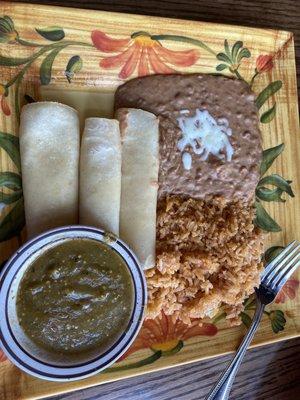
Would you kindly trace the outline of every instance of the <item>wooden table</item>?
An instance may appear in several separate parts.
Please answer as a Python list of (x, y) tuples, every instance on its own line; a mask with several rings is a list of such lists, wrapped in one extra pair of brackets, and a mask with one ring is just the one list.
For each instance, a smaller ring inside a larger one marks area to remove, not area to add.
[[(162, 1), (146, 0), (80, 0), (29, 0), (28, 3), (38, 3), (69, 6), (84, 8), (172, 17), (250, 26), (274, 28), (293, 31), (295, 36), (298, 82), (298, 90), (300, 79), (300, 11), (299, 2), (295, 0), (216, 0), (212, 1), (202, 0), (166, 0)], [(134, 378), (100, 386), (52, 398), (56, 400), (96, 400), (100, 399), (109, 400), (174, 400), (198, 400), (203, 399), (231, 357), (227, 356)], [(300, 338), (249, 351), (236, 379), (232, 392), (231, 398), (235, 400), (295, 400), (300, 398)]]
[[(210, 389), (226, 366), (231, 356), (218, 357), (208, 361), (195, 363), (121, 381), (71, 393), (53, 398), (51, 400), (169, 400), (203, 400)], [(236, 378), (231, 395), (231, 400), (296, 400), (300, 398), (300, 338), (249, 351)]]

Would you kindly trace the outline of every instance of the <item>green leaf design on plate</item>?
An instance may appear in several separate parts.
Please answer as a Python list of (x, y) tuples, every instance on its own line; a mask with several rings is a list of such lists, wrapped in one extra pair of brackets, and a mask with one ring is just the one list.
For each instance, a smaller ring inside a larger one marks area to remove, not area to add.
[(21, 198), (22, 196), (22, 190), (18, 190), (20, 191), (16, 191), (9, 193), (5, 193), (1, 191), (0, 192), (0, 204), (2, 203), (7, 205), (15, 202)]
[(218, 53), (216, 57), (217, 59), (226, 63), (231, 64), (231, 59), (224, 53)]
[(40, 80), (42, 85), (47, 85), (50, 83), (53, 63), (57, 54), (61, 51), (63, 47), (62, 47), (55, 49), (46, 56), (42, 63), (40, 67)]
[(283, 143), (281, 144), (263, 151), (262, 160), (262, 162), (260, 168), (260, 174), (261, 176), (265, 174), (265, 173), (271, 166), (276, 158), (281, 154), (284, 149), (284, 145)]
[(258, 185), (259, 187), (265, 185), (273, 185), (280, 189), (284, 192), (286, 192), (289, 196), (294, 197), (294, 194), (290, 185), (290, 181), (288, 181), (283, 178), (277, 174), (272, 174), (272, 175), (265, 177), (264, 177), (259, 181)]
[(0, 55), (0, 66), (9, 66), (7, 67), (17, 66), (25, 64), (32, 59), (30, 58), (32, 57), (23, 58), (7, 57)]
[(24, 226), (25, 224), (24, 205), (23, 198), (20, 198), (15, 204), (8, 214), (0, 221), (0, 242), (5, 241), (19, 234)]
[(214, 317), (212, 321), (213, 325), (216, 325), (220, 320), (221, 322), (221, 320), (226, 318), (226, 314), (225, 312), (221, 312), (219, 313)]
[(239, 50), (243, 47), (243, 42), (241, 41), (237, 41), (233, 46), (231, 52), (231, 57), (234, 63), (236, 62), (236, 58)]
[(161, 351), (157, 351), (157, 352), (146, 358), (131, 364), (126, 365), (122, 366), (116, 366), (109, 368), (102, 372), (102, 373), (106, 373), (113, 372), (123, 371), (135, 368), (139, 368), (141, 367), (152, 363), (159, 359), (162, 355), (162, 353)]
[(5, 187), (12, 190), (21, 190), (22, 188), (22, 183), (20, 175), (17, 174), (12, 172), (0, 172), (0, 187)]
[(263, 187), (257, 187), (256, 191), (256, 195), (260, 200), (268, 202), (274, 201), (275, 202), (285, 202), (286, 200), (281, 197), (281, 196), (283, 192), (282, 190), (278, 188), (270, 189), (266, 187), (262, 186)]
[(271, 322), (272, 329), (274, 333), (278, 333), (284, 329), (286, 322), (285, 315), (284, 317), (284, 312), (280, 310), (274, 310), (269, 313), (269, 317)]
[(35, 29), (37, 33), (43, 37), (44, 38), (50, 41), (58, 41), (62, 40), (65, 36), (64, 30), (60, 27), (54, 26), (50, 26), (52, 27), (48, 27), (41, 29)]
[(257, 106), (259, 110), (266, 101), (267, 101), (270, 96), (274, 95), (277, 91), (281, 89), (282, 85), (282, 81), (278, 80), (271, 83), (259, 94), (255, 101), (256, 106)]
[(131, 35), (131, 39), (139, 36), (140, 35), (149, 35), (152, 40), (160, 41), (165, 40), (175, 41), (187, 43), (197, 46), (207, 51), (215, 56), (216, 56), (216, 54), (214, 50), (213, 50), (200, 40), (189, 37), (177, 35), (167, 34), (151, 35), (151, 37), (148, 32), (138, 31), (140, 32), (135, 32)]
[(79, 72), (82, 68), (83, 64), (81, 57), (77, 55), (74, 56), (69, 59), (65, 72), (65, 75), (69, 83), (71, 83), (72, 77), (73, 79), (75, 73)]
[(19, 150), (19, 141), (18, 137), (15, 136), (4, 132), (0, 132), (0, 147), (4, 149), (8, 154), (17, 167), (20, 172), (21, 169), (20, 157)]
[(249, 58), (251, 57), (251, 53), (250, 52), (247, 48), (243, 48), (238, 54), (237, 59), (237, 63), (241, 63), (239, 62), (244, 58)]
[(220, 64), (216, 66), (216, 70), (219, 71), (221, 71), (229, 67), (227, 66), (229, 65), (224, 64)]
[(243, 301), (245, 302), (243, 303), (245, 311), (246, 310), (248, 310), (254, 307), (252, 306), (255, 306), (256, 302), (256, 296), (254, 295), (252, 295)]
[(256, 212), (256, 216), (254, 220), (254, 224), (258, 227), (265, 231), (270, 232), (277, 232), (281, 231), (281, 228), (270, 216), (259, 201), (255, 201)]
[(265, 263), (269, 263), (270, 262), (280, 254), (284, 248), (285, 247), (279, 246), (273, 246), (266, 250), (266, 252), (264, 254), (264, 259)]
[(12, 20), (9, 16), (5, 15), (1, 17), (0, 18), (0, 43), (13, 43), (17, 40), (18, 36), (18, 34), (14, 28), (14, 24)]
[[(135, 31), (137, 32), (133, 32), (131, 35), (132, 40), (133, 39), (140, 36), (147, 36), (151, 38), (152, 37), (150, 33), (146, 31)], [(165, 35), (161, 35), (159, 36), (163, 36)], [(169, 36), (168, 34), (167, 36)]]
[(9, 16), (5, 15), (4, 16), (0, 18), (0, 32), (12, 32), (14, 29), (14, 25), (13, 21)]
[(244, 312), (241, 312), (240, 317), (241, 315), (241, 319), (244, 325), (245, 325), (248, 329), (251, 325), (252, 320), (249, 315)]
[(231, 59), (231, 53), (229, 47), (228, 41), (226, 38), (224, 41), (224, 47), (226, 55)]
[(271, 122), (274, 118), (276, 114), (276, 102), (270, 109), (263, 113), (260, 119), (260, 122), (263, 123), (267, 123)]

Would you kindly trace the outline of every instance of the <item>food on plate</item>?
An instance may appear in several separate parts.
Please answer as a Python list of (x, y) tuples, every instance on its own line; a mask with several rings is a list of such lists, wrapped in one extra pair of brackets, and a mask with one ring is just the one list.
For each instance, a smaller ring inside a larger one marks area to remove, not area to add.
[(17, 295), (17, 315), (21, 326), (28, 337), (36, 344), (54, 353), (77, 353), (95, 349), (99, 352), (103, 351), (116, 341), (125, 330), (129, 322), (133, 308), (134, 296), (132, 278), (123, 258), (107, 245), (94, 240), (78, 238), (79, 239), (68, 239), (53, 246), (36, 258), (28, 268), (20, 283)]
[(254, 95), (247, 84), (241, 81), (220, 76), (201, 74), (185, 75), (158, 75), (139, 78), (129, 81), (117, 89), (115, 100), (115, 108), (126, 107), (140, 108), (159, 116), (160, 130), (159, 199), (169, 195), (177, 195), (208, 200), (214, 196), (221, 196), (229, 200), (237, 199), (247, 201), (252, 200), (259, 177), (259, 166), (262, 155), (261, 137), (259, 129), (259, 122)]
[(23, 188), (27, 231), (29, 238), (51, 228), (76, 223), (78, 216), (78, 178), (80, 137), (78, 116), (75, 110), (65, 105), (53, 102), (42, 102), (25, 105), (22, 110), (20, 125), (20, 147)]
[[(175, 74), (150, 76), (129, 81), (117, 89), (115, 100), (116, 120), (89, 118), (86, 122), (81, 146), (79, 219), (82, 224), (93, 225), (119, 235), (133, 249), (146, 273), (149, 296), (148, 318), (154, 318), (163, 312), (188, 324), (195, 318), (212, 317), (222, 308), (231, 324), (238, 324), (244, 300), (258, 284), (261, 265), (260, 260), (263, 249), (263, 236), (253, 224), (255, 213), (253, 205), (262, 152), (259, 124), (253, 93), (244, 82), (224, 77), (199, 74), (183, 75)], [(30, 235), (50, 227), (76, 222), (78, 155), (78, 120), (76, 112), (68, 107), (54, 103), (37, 103), (24, 107), (21, 120), (21, 148), (26, 215)], [(52, 287), (57, 291), (60, 284), (55, 279)], [(92, 259), (87, 259), (93, 269)]]
[(220, 198), (216, 198), (209, 203), (202, 200), (189, 198), (185, 200), (176, 196), (172, 196), (165, 199), (159, 203), (157, 221), (157, 267), (146, 271), (148, 290), (148, 317), (153, 318), (160, 314), (162, 309), (166, 315), (172, 315), (174, 319), (178, 318), (189, 324), (193, 318), (213, 317), (222, 305), (232, 325), (239, 322), (238, 316), (243, 307), (244, 298), (252, 293), (254, 287), (259, 283), (259, 276), (262, 266), (260, 260), (263, 249), (263, 236), (253, 224), (254, 208), (250, 205), (246, 206), (240, 200), (229, 203)]
[(118, 235), (119, 233), (119, 221), (121, 186), (121, 149), (119, 123), (117, 120), (113, 120), (101, 118), (88, 118), (85, 122), (85, 126), (81, 144), (80, 157), (80, 181), (79, 185), (80, 189), (79, 202), (79, 220), (81, 224), (95, 226)]
[(122, 147), (122, 172), (120, 222), (120, 236), (133, 250), (136, 254), (143, 268), (146, 269), (155, 266), (156, 215), (158, 183), (157, 185), (159, 161), (158, 158), (159, 144), (158, 119), (151, 113), (137, 109), (121, 109), (117, 111), (116, 116), (120, 123), (120, 127)]
[(245, 82), (224, 77), (200, 74), (181, 75), (177, 74), (149, 76), (128, 81), (117, 89), (115, 100), (115, 109), (122, 107), (136, 107), (155, 114), (159, 119), (160, 138), (159, 143), (159, 176), (156, 257), (156, 266), (146, 272), (148, 291), (148, 318), (154, 318), (163, 312), (190, 324), (193, 318), (213, 317), (221, 308), (232, 325), (240, 322), (239, 315), (243, 308), (243, 300), (253, 292), (259, 281), (261, 255), (263, 251), (263, 238), (261, 232), (253, 226), (255, 189), (259, 179), (259, 167), (262, 155), (261, 137), (254, 95)]

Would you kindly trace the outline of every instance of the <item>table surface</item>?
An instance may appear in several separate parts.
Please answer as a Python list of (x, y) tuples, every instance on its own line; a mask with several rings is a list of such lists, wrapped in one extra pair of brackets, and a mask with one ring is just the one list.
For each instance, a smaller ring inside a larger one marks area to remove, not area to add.
[[(231, 356), (226, 356), (171, 369), (103, 385), (52, 398), (51, 400), (159, 400), (203, 400), (219, 376), (226, 366)], [(300, 398), (300, 338), (267, 346), (248, 351), (236, 378), (231, 394), (231, 400), (295, 400)]]
[[(265, 27), (292, 31), (295, 36), (296, 59), (299, 93), (300, 71), (300, 9), (298, 0), (215, 0), (211, 1), (203, 0), (166, 0), (162, 1), (146, 0), (40, 0), (22, 0), (22, 2), (69, 6), (102, 10), (171, 17), (258, 27)], [(154, 400), (199, 400), (204, 399), (209, 390), (225, 367), (231, 356), (226, 356), (213, 359), (121, 381), (71, 393), (53, 398), (51, 400), (96, 400), (100, 399), (111, 400)], [(300, 338), (249, 351), (238, 374), (231, 393), (231, 398), (235, 400), (295, 400), (300, 397)]]

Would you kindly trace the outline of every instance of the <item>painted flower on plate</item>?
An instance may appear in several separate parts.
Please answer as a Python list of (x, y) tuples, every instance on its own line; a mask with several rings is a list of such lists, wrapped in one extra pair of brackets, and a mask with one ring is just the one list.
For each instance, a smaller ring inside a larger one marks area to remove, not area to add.
[(139, 350), (147, 348), (150, 348), (154, 351), (162, 351), (162, 353), (166, 355), (175, 353), (183, 347), (183, 341), (196, 336), (214, 336), (218, 330), (214, 324), (206, 323), (199, 324), (199, 320), (193, 320), (190, 326), (185, 324), (179, 320), (173, 321), (171, 316), (168, 316), (163, 313), (158, 318), (145, 320), (140, 332), (132, 346), (129, 349), (122, 358), (123, 359), (130, 354)]
[(6, 99), (7, 92), (6, 87), (0, 84), (0, 104), (2, 112), (7, 116), (9, 116), (11, 113), (8, 103)]
[(151, 73), (164, 74), (169, 74), (177, 71), (171, 67), (188, 67), (196, 63), (199, 57), (199, 51), (192, 49), (193, 50), (176, 51), (168, 49), (162, 46), (160, 42), (151, 38), (150, 34), (146, 32), (139, 32), (132, 34), (130, 38), (124, 39), (114, 39), (99, 30), (94, 30), (91, 37), (95, 47), (105, 53), (117, 53), (116, 55), (105, 57), (99, 63), (100, 67), (107, 69), (121, 68), (119, 76), (122, 80), (132, 76), (137, 69), (137, 76), (145, 76)]
[(273, 68), (273, 57), (270, 55), (259, 55), (256, 60), (256, 71), (259, 73), (267, 72)]
[(298, 290), (299, 286), (299, 281), (296, 279), (289, 279), (285, 284), (281, 290), (278, 294), (275, 300), (275, 303), (284, 303), (287, 299), (291, 299), (291, 300), (295, 299), (297, 290)]

